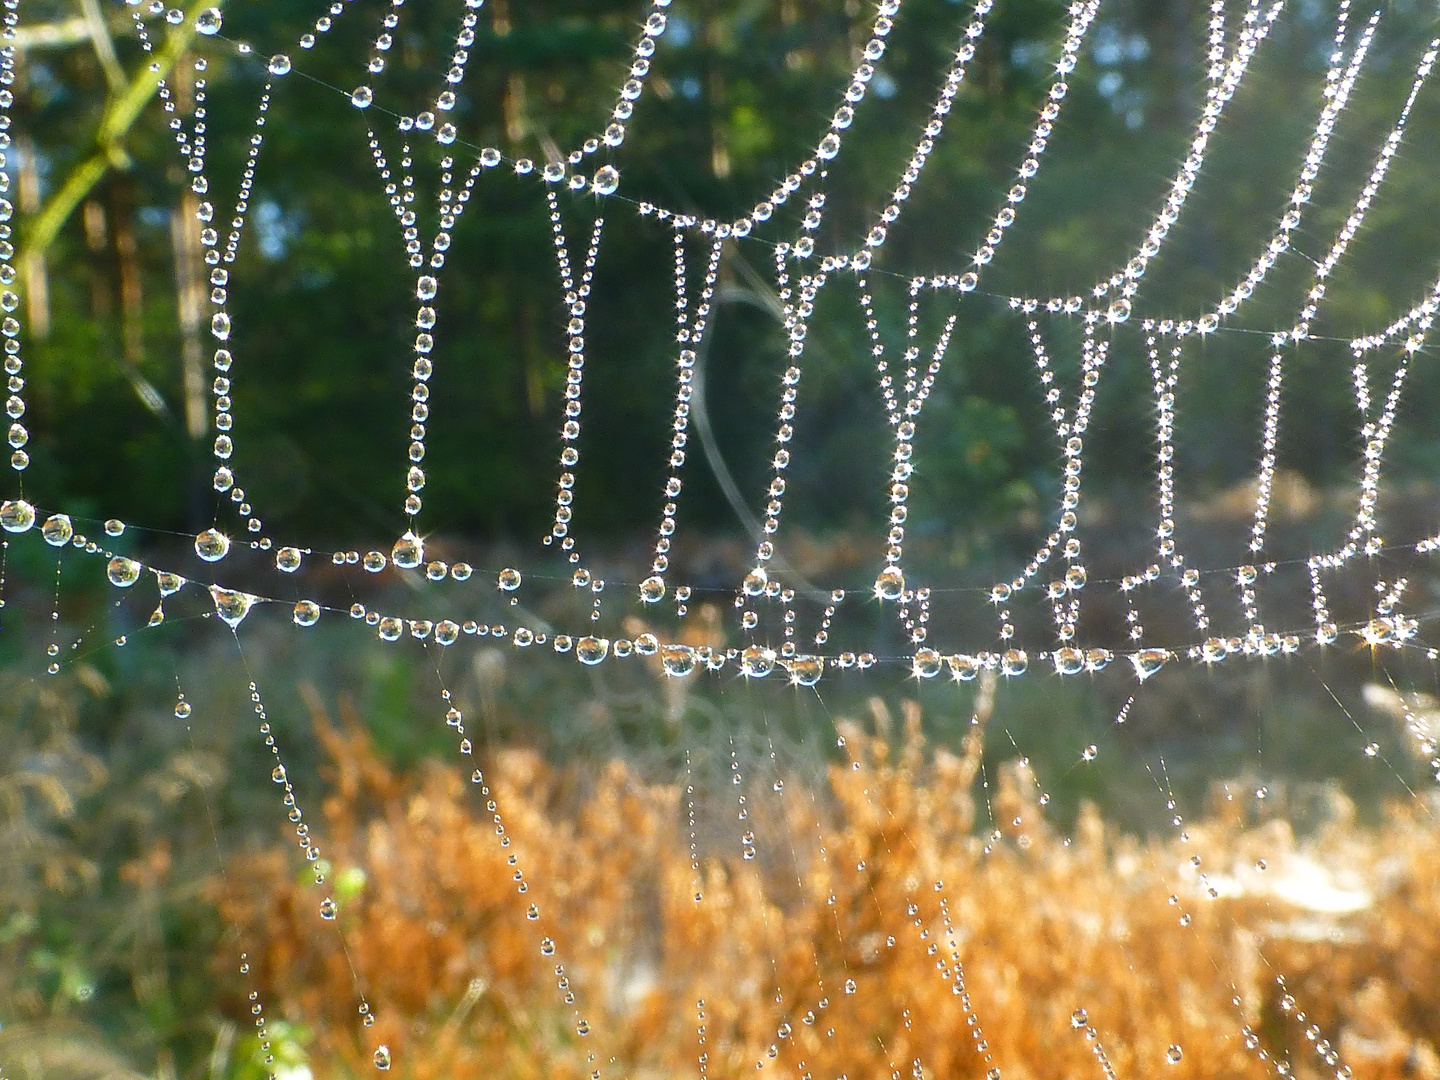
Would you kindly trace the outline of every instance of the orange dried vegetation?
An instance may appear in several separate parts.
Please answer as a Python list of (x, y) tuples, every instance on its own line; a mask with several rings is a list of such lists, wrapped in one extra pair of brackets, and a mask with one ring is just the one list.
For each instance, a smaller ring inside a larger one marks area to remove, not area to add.
[[(831, 766), (826, 791), (794, 783), (751, 793), (749, 821), (736, 822), (731, 801), (725, 843), (692, 859), (685, 792), (644, 783), (623, 763), (558, 771), (527, 750), (496, 753), (477, 784), (445, 764), (393, 776), (354, 722), (339, 731), (317, 710), (316, 730), (333, 764), (320, 837), (335, 873), (318, 888), (287, 845), (244, 859), (215, 892), (223, 916), (245, 944), (268, 1015), (299, 1022), (312, 1031), (311, 1066), (317, 1076), (374, 1075), (373, 1050), (388, 1046), (395, 1074), (418, 1080), (616, 1076), (724, 1078), (777, 1070), (790, 1077), (980, 1077), (996, 1066), (1011, 1080), (1093, 1076), (1200, 1078), (1273, 1076), (1285, 1064), (1296, 1077), (1440, 1078), (1440, 831), (1419, 800), (1395, 807), (1381, 829), (1364, 831), (1342, 817), (1300, 844), (1283, 821), (1248, 822), (1221, 810), (1170, 841), (1145, 843), (1113, 832), (1088, 808), (1068, 841), (1044, 820), (1034, 779), (1019, 762), (991, 776), (989, 802), (976, 795), (980, 726), (960, 754), (925, 747), (911, 706), (899, 745), (842, 724), (849, 761)], [(321, 920), (320, 901), (349, 881), (336, 921)], [(739, 832), (754, 831), (759, 857), (741, 858)], [(1005, 823), (991, 835), (977, 835), (977, 817)], [(361, 990), (377, 1022), (360, 1024)]]

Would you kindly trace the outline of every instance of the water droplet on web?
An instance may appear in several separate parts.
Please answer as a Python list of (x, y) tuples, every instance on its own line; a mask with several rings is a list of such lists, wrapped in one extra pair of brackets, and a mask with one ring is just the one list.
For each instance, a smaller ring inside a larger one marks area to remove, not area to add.
[(660, 601), (665, 595), (666, 587), (664, 579), (657, 575), (653, 575), (643, 580), (639, 588), (641, 599), (647, 603), (654, 603)]
[(238, 627), (248, 614), (256, 598), (248, 593), (225, 589), (217, 585), (211, 585), (209, 589), (218, 617), (233, 629)]
[(591, 666), (601, 663), (605, 658), (609, 649), (609, 639), (586, 636), (579, 639), (575, 644), (575, 651), (577, 658), (584, 664)]
[(745, 576), (742, 585), (742, 590), (746, 595), (755, 596), (763, 593), (768, 583), (768, 575), (763, 567), (756, 567)]
[(617, 191), (620, 177), (618, 170), (610, 165), (605, 165), (595, 172), (591, 188), (599, 195), (610, 195)]
[(681, 644), (670, 644), (662, 647), (660, 651), (663, 669), (667, 675), (675, 677), (682, 677), (691, 673), (695, 666), (695, 655), (692, 647)]
[(42, 527), (42, 536), (47, 543), (53, 546), (62, 546), (70, 541), (73, 535), (73, 527), (70, 518), (64, 514), (57, 514), (47, 518)]
[(288, 74), (291, 70), (291, 61), (287, 54), (275, 54), (270, 60), (268, 66), (269, 73), (273, 76), (280, 77)]
[(551, 938), (547, 937), (541, 941), (541, 951), (544, 956), (553, 956), (555, 952), (555, 943)]
[(107, 575), (111, 583), (118, 587), (127, 588), (135, 584), (143, 569), (142, 564), (128, 558), (116, 556), (110, 560), (107, 567)]
[(7, 500), (0, 504), (0, 526), (6, 531), (14, 533), (23, 533), (33, 527), (36, 517), (35, 508), (25, 500)]
[(1168, 661), (1171, 657), (1171, 653), (1163, 649), (1145, 649), (1132, 655), (1131, 660), (1136, 672), (1137, 678), (1142, 681), (1156, 674)]
[(338, 911), (338, 906), (332, 898), (327, 897), (320, 903), (320, 914), (323, 919), (332, 920), (336, 918)]
[(423, 541), (411, 531), (406, 531), (395, 544), (392, 549), (391, 559), (395, 566), (405, 569), (415, 569), (423, 559), (424, 551)]
[(275, 554), (275, 566), (284, 573), (293, 573), (300, 568), (302, 561), (302, 553), (297, 547), (282, 547)]
[(381, 1070), (389, 1070), (391, 1066), (391, 1054), (387, 1045), (380, 1045), (374, 1052), (373, 1058), (377, 1068)]
[(116, 519), (108, 519), (104, 524), (104, 530), (107, 535), (113, 537), (117, 537), (123, 534), (126, 527), (123, 521)]
[(1178, 1045), (1172, 1043), (1167, 1050), (1166, 1055), (1166, 1059), (1169, 1064), (1174, 1065), (1179, 1064), (1183, 1057), (1183, 1053), (1182, 1048)]
[(582, 1036), (586, 1036), (590, 1033), (591, 1027), (587, 1019), (581, 1019), (577, 1024), (577, 1033)]
[(1089, 1021), (1087, 1009), (1081, 1008), (1075, 1010), (1071, 1016), (1072, 1028), (1079, 1030), (1089, 1025)]
[(812, 686), (818, 683), (823, 673), (824, 662), (822, 658), (814, 656), (802, 655), (791, 658), (788, 662), (788, 668), (791, 683), (800, 686)]
[(522, 577), (521, 572), (513, 568), (505, 568), (499, 573), (497, 584), (498, 589), (505, 592), (512, 592), (518, 589), (522, 583)]
[(921, 678), (932, 678), (940, 673), (943, 663), (943, 658), (935, 649), (923, 648), (916, 652), (912, 660), (912, 670), (915, 675)]
[(285, 784), (287, 777), (286, 769), (283, 764), (277, 764), (272, 771), (272, 781), (277, 784)]
[(213, 36), (219, 33), (222, 26), (222, 15), (220, 9), (212, 7), (200, 12), (196, 19), (196, 29), (201, 35)]
[(295, 604), (293, 611), (293, 620), (295, 624), (304, 627), (313, 626), (319, 619), (321, 612), (320, 606), (312, 600), (301, 600)]
[(192, 707), (190, 703), (182, 698), (177, 703), (174, 710), (175, 718), (183, 720), (189, 718), (192, 713)]
[(418, 299), (424, 301), (433, 300), (438, 291), (438, 283), (436, 277), (425, 275), (418, 278), (417, 282), (416, 293)]
[(740, 663), (742, 674), (749, 678), (760, 678), (769, 674), (773, 669), (776, 658), (774, 651), (760, 646), (752, 645), (741, 652)]
[(884, 567), (877, 577), (874, 588), (874, 595), (879, 599), (892, 601), (897, 600), (902, 596), (905, 590), (905, 580), (904, 575), (900, 568), (893, 565)]
[[(367, 109), (373, 102), (373, 92), (369, 86), (360, 85), (351, 94), (351, 104), (358, 109)], [(386, 1057), (387, 1064), (381, 1067), (388, 1068), (388, 1051)], [(377, 1065), (379, 1052), (377, 1050)]]
[(198, 556), (203, 560), (209, 562), (217, 562), (226, 557), (230, 549), (230, 538), (216, 529), (210, 528), (197, 535), (194, 544), (194, 548)]

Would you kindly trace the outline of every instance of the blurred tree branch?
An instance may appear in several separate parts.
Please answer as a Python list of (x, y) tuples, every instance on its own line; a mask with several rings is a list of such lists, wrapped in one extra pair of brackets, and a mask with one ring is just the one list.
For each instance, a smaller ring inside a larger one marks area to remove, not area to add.
[[(23, 246), (21, 258), (45, 252), (78, 205), (112, 167), (128, 168), (129, 160), (123, 145), (125, 137), (163, 81), (174, 68), (194, 37), (195, 18), (201, 10), (214, 5), (212, 0), (195, 0), (186, 11), (184, 21), (169, 33), (164, 44), (129, 82), (112, 95), (96, 132), (94, 153), (73, 169), (60, 187), (36, 215)], [(97, 52), (102, 54), (109, 39), (107, 34), (103, 42), (96, 40)], [(81, 20), (85, 25), (85, 36), (91, 36), (90, 20)]]

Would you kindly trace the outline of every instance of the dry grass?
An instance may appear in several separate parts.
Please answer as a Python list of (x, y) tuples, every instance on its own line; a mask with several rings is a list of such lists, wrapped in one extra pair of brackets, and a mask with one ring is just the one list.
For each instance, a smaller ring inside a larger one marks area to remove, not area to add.
[[(981, 724), (958, 754), (923, 746), (916, 710), (907, 707), (904, 737), (887, 740), (845, 724), (847, 762), (831, 766), (824, 790), (734, 788), (721, 837), (692, 869), (686, 792), (644, 783), (622, 764), (559, 772), (524, 750), (496, 754), (475, 786), (449, 765), (393, 776), (353, 722), (338, 730), (317, 710), (316, 729), (333, 763), (321, 837), (337, 873), (318, 891), (288, 845), (235, 864), (219, 893), (221, 912), (249, 951), (265, 1007), (314, 1031), (310, 1062), (317, 1075), (373, 1074), (372, 1050), (387, 1044), (399, 1076), (429, 1078), (636, 1076), (735, 1077), (776, 1070), (793, 1077), (981, 1077), (995, 1064), (1006, 1078), (1103, 1076), (1197, 1078), (1273, 1076), (1282, 1064), (1298, 1077), (1440, 1078), (1440, 830), (1420, 800), (1394, 806), (1381, 829), (1366, 832), (1340, 814), (1302, 844), (1282, 820), (1257, 821), (1240, 799), (1160, 843), (1115, 834), (1086, 809), (1069, 841), (1044, 820), (1034, 779), (1019, 762), (977, 785)], [(319, 903), (348, 868), (352, 868), (338, 921), (321, 921)], [(379, 1018), (371, 1028), (357, 1022), (358, 986)], [(741, 858), (740, 833), (754, 830), (759, 857)], [(736, 820), (742, 792), (751, 818)]]

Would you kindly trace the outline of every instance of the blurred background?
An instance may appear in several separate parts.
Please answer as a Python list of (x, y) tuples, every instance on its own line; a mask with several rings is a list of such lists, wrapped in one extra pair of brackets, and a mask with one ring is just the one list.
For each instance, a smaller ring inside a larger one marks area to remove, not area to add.
[[(1006, 1076), (1059, 1076), (1094, 1067), (1102, 1044), (1127, 1075), (1260, 1076), (1283, 1059), (1300, 1075), (1339, 1075), (1332, 1051), (1365, 1076), (1440, 1076), (1433, 764), (1437, 677), (1425, 653), (1350, 650), (1160, 674), (1137, 694), (1132, 672), (942, 687), (888, 668), (827, 678), (818, 692), (716, 679), (680, 684), (639, 663), (594, 668), (490, 638), (452, 651), (386, 647), (339, 617), (301, 635), (267, 604), (232, 638), (183, 593), (156, 626), (142, 598), (115, 595), (87, 561), (18, 541), (7, 545), (0, 664), (0, 1077), (368, 1075), (381, 1041), (405, 1076), (733, 1075), (808, 1061), (816, 1074), (984, 1075), (965, 1005), (936, 977), (910, 905), (937, 929), (963, 908), (965, 962)], [(206, 343), (187, 297), (200, 287), (174, 138), (153, 101), (118, 135), (101, 121), (145, 71), (131, 9), (90, 0), (28, 0), (19, 27), (9, 163), (22, 277), (30, 498), (99, 534), (101, 518), (125, 518), (115, 551), (200, 578), (188, 538), (216, 518)], [(170, 82), (183, 106), (203, 54), (212, 175), (238, 175), (271, 54), (289, 51), (297, 70), (277, 84), (228, 308), (235, 321), (236, 466), (270, 534), (323, 551), (388, 542), (401, 532), (414, 283), (364, 141), (364, 116), (348, 104), (381, 9), (359, 0), (313, 52), (293, 45), (320, 11), (272, 0), (224, 7), (224, 38), (252, 43), (251, 56), (196, 37)], [(1024, 331), (999, 296), (1083, 293), (1129, 259), (1189, 142), (1204, 98), (1207, 3), (1107, 0), (1086, 40), (1050, 150), (928, 403), (907, 528), (917, 563), (957, 590), (1012, 576), (1050, 527), (1060, 471)], [(575, 626), (589, 603), (562, 586), (508, 609), (491, 586), (502, 565), (558, 583), (570, 570), (534, 542), (549, 529), (567, 355), (548, 213), (532, 178), (490, 171), (455, 232), (438, 350), (422, 521), (433, 551), (490, 571), (465, 599), (485, 621)], [(855, 0), (675, 4), (622, 153), (620, 196), (721, 217), (742, 213), (814, 147), (874, 18)], [(1248, 532), (1267, 363), (1264, 334), (1285, 326), (1390, 128), (1438, 21), (1433, 3), (1389, 0), (1356, 93), (1343, 113), (1298, 248), (1230, 326), (1187, 356), (1177, 423), (1181, 524), (1208, 567), (1232, 565)], [(1363, 453), (1345, 340), (1381, 329), (1428, 291), (1435, 275), (1440, 109), (1428, 91), (1309, 342), (1288, 372), (1273, 547), (1283, 559), (1331, 545), (1350, 517)], [(612, 581), (638, 581), (661, 502), (673, 399), (673, 273), (669, 235), (618, 206), (609, 216), (587, 331), (584, 494), (575, 523)], [(1240, 277), (1281, 210), (1316, 121), (1334, 37), (1335, 5), (1301, 0), (1284, 11), (1230, 106), (1195, 193), (1148, 278), (1136, 313), (1196, 314)], [(617, 630), (738, 640), (726, 602), (755, 545), (743, 511), (766, 487), (784, 345), (765, 243), (727, 246), (702, 378), (713, 453), (691, 455), (677, 564), (698, 589), (686, 631), (626, 614)], [(990, 18), (946, 129), (872, 273), (883, 340), (903, 351), (906, 277), (952, 271), (978, 243), (1012, 179), (1052, 72), (1068, 9), (1054, 0), (1003, 0)], [(863, 321), (828, 294), (812, 322), (786, 514), (785, 557), (816, 582), (866, 591), (883, 548), (889, 448)], [(487, 2), (453, 118), (467, 143), (545, 162), (604, 125), (640, 28), (633, 4)], [(820, 249), (853, 246), (903, 166), (970, 13), (965, 3), (907, 0), (833, 175)], [(1118, 576), (1151, 558), (1154, 417), (1141, 338), (1118, 339), (1087, 439), (1085, 524), (1092, 578)], [(1433, 533), (1440, 446), (1434, 365), (1415, 363), (1386, 455), (1385, 525), (1398, 541)], [(457, 10), (410, 1), (377, 93), (397, 113), (422, 108), (453, 46)], [(393, 572), (360, 581), (321, 567), (304, 584), (329, 606), (425, 610), (434, 588)], [(323, 856), (324, 886), (299, 852), (253, 713), (253, 679)], [(905, 652), (897, 628), (867, 609), (850, 626), (852, 648)], [(1145, 615), (1161, 640), (1193, 634), (1179, 589)], [(1408, 573), (1422, 612), (1440, 593), (1428, 567), (1381, 559), (1371, 573)], [(495, 814), (513, 835), (534, 891), (517, 893)], [(1306, 626), (1307, 584), (1299, 574), (1275, 621)], [(1078, 334), (1053, 323), (1057, 372), (1075, 374)], [(1122, 635), (1124, 613), (1096, 599), (1093, 634)], [(1336, 584), (1337, 604), (1369, 609), (1369, 578)], [(264, 561), (239, 551), (225, 572), (259, 582)], [(591, 220), (587, 195), (570, 223), (572, 253)], [(711, 1002), (709, 1060), (692, 1005)], [(66, 649), (60, 675), (44, 675), (50, 643)], [(138, 8), (158, 42), (164, 11)]]

